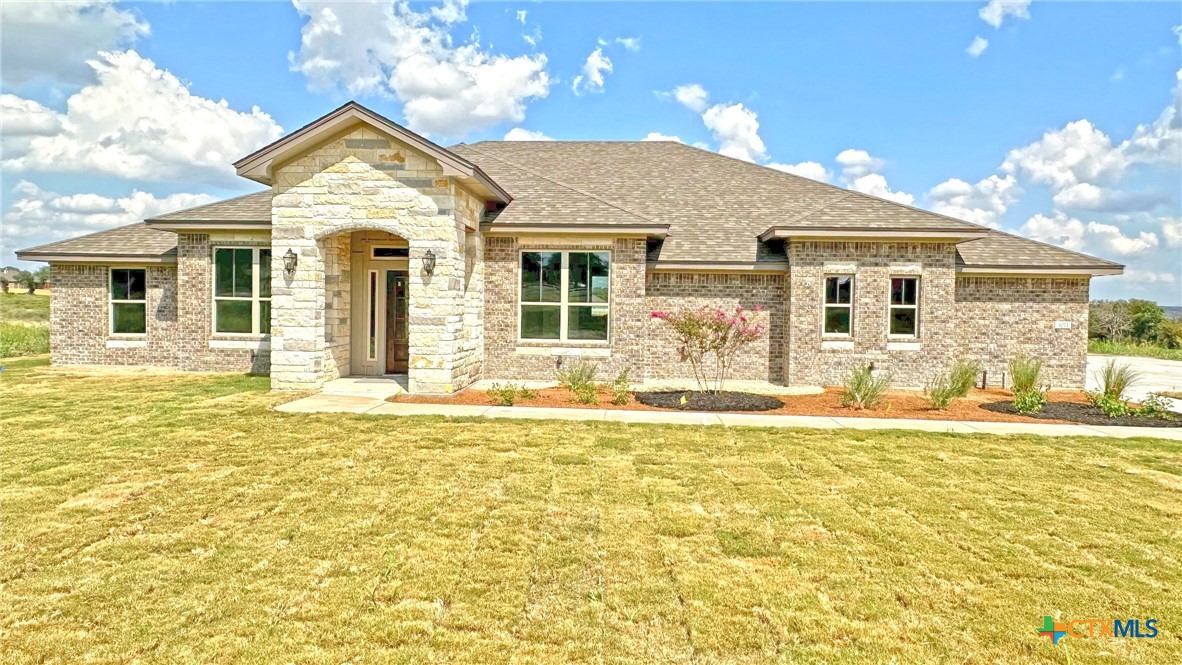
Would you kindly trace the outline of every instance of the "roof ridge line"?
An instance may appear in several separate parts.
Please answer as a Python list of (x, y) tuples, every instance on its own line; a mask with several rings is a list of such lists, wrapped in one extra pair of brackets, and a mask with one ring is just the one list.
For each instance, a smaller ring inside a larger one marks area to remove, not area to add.
[(619, 205), (603, 199), (598, 196), (582, 190), (548, 176), (540, 174), (513, 161), (484, 152), (469, 143), (467, 148), (488, 157), (512, 166), (541, 179), (545, 180), (576, 193), (604, 204), (643, 220), (655, 224), (669, 226), (667, 224), (635, 212)]

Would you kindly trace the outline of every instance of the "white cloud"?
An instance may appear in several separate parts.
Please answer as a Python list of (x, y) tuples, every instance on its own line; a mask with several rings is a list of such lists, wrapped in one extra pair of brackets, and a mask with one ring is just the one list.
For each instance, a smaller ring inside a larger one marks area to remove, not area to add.
[(0, 94), (0, 154), (6, 157), (24, 155), (29, 151), (32, 140), (37, 137), (50, 136), (58, 133), (62, 126), (63, 116), (55, 111), (37, 102), (9, 94)]
[(527, 15), (527, 10), (516, 10), (516, 18), (519, 23), (525, 26)]
[(884, 199), (911, 206), (914, 200), (914, 196), (904, 192), (891, 190), (884, 176), (875, 172), (855, 179), (850, 185), (850, 189)]
[[(67, 100), (67, 113), (49, 117), (46, 108), (9, 95), (3, 102), (5, 147), (10, 147), (8, 126), (39, 127), (20, 152), (6, 153), (2, 166), (9, 172), (49, 172), (97, 174), (149, 180), (193, 180), (220, 184), (237, 183), (230, 162), (280, 137), (283, 129), (257, 107), (248, 113), (235, 111), (224, 101), (214, 101), (192, 95), (183, 83), (133, 51), (104, 54), (90, 65), (97, 71), (98, 83), (85, 87)], [(54, 121), (60, 126), (60, 131), (47, 131)]]
[(1128, 192), (1113, 188), (1103, 187), (1081, 182), (1054, 193), (1052, 199), (1055, 206), (1063, 209), (1102, 212), (1126, 212), (1148, 210), (1170, 201), (1168, 196), (1152, 192)]
[(33, 183), (21, 180), (13, 189), (14, 198), (18, 197), (3, 214), (3, 234), (9, 247), (28, 247), (132, 223), (167, 212), (212, 202), (215, 198), (208, 195), (181, 193), (159, 198), (149, 193), (136, 190), (126, 197), (114, 198), (88, 193), (65, 195), (42, 190)]
[(676, 136), (662, 134), (658, 132), (651, 132), (641, 139), (643, 141), (669, 141), (683, 143), (682, 139)]
[(1028, 219), (1021, 227), (1020, 232), (1025, 236), (1072, 250), (1082, 249), (1085, 226), (1079, 219), (1071, 218), (1061, 212), (1056, 212), (1051, 216), (1037, 214)]
[(1078, 251), (1090, 246), (1123, 256), (1140, 254), (1159, 245), (1159, 240), (1155, 233), (1142, 231), (1135, 236), (1125, 235), (1118, 226), (1092, 221), (1085, 223), (1060, 211), (1055, 211), (1051, 216), (1037, 214), (1027, 220), (1020, 230), (1023, 235), (1071, 250)]
[(966, 49), (966, 52), (973, 58), (979, 57), (988, 47), (989, 43), (987, 39), (977, 36)]
[(1170, 248), (1175, 248), (1182, 247), (1182, 217), (1164, 217), (1159, 219), (1161, 227), (1162, 234), (1165, 240), (1165, 245)]
[(763, 162), (767, 157), (766, 148), (758, 133), (759, 125), (756, 113), (740, 103), (734, 104), (718, 104), (707, 109), (702, 115), (703, 121), (718, 143), (718, 153), (751, 162)]
[(672, 93), (673, 97), (681, 104), (694, 112), (701, 113), (706, 110), (708, 103), (708, 92), (699, 84), (694, 83), (679, 86), (674, 89)]
[(987, 5), (979, 10), (979, 17), (993, 28), (1000, 28), (1009, 16), (1015, 19), (1030, 19), (1029, 6), (1032, 0), (990, 0)]
[(959, 179), (953, 178), (934, 186), (927, 194), (932, 210), (938, 213), (993, 228), (1000, 228), (1003, 216), (1009, 207), (1016, 201), (1019, 190), (1016, 178), (1008, 174), (1004, 177), (993, 175), (981, 180), (974, 185)]
[[(195, 96), (173, 75), (156, 67), (153, 62), (130, 51), (121, 53), (105, 53), (91, 63), (99, 80), (68, 98), (66, 113), (51, 116), (45, 107), (8, 95), (3, 101), (5, 146), (10, 148), (9, 123), (33, 133), (25, 143), (23, 152), (5, 153), (3, 167), (9, 172), (40, 172), (81, 173), (150, 180), (180, 180), (239, 185), (230, 163), (279, 137), (283, 129), (256, 106), (249, 113), (232, 110), (224, 100), (215, 101)], [(52, 131), (55, 121), (61, 130)]]
[(0, 2), (0, 21), (3, 25), (4, 37), (0, 42), (0, 77), (8, 86), (18, 86), (26, 82), (41, 79), (52, 82), (70, 84), (85, 84), (93, 79), (93, 71), (86, 63), (101, 52), (120, 48), (149, 33), (149, 24), (140, 19), (135, 12), (116, 8), (111, 1), (94, 0), (77, 2)]
[(1136, 268), (1127, 267), (1122, 275), (1114, 278), (1115, 279), (1125, 283), (1126, 288), (1138, 290), (1144, 290), (1147, 285), (1159, 284), (1166, 285), (1175, 283), (1176, 279), (1175, 274), (1167, 272), (1158, 272), (1150, 270), (1144, 270)]
[(615, 38), (613, 42), (632, 52), (638, 52), (640, 49), (640, 39), (636, 37), (623, 37), (619, 38)]
[(519, 127), (515, 127), (506, 133), (503, 140), (508, 141), (553, 141), (554, 139), (538, 131), (527, 130)]
[(308, 20), (303, 27), (299, 52), (288, 55), (293, 70), (304, 74), (313, 90), (344, 90), (353, 95), (395, 96), (401, 101), (407, 125), (413, 130), (427, 134), (460, 137), (474, 130), (502, 123), (521, 123), (529, 100), (547, 96), (550, 84), (544, 53), (509, 57), (481, 49), (479, 41), (453, 47), (447, 25), (434, 15), (415, 12), (404, 2), (389, 0), (345, 3), (311, 0), (294, 0), (295, 8)]
[(883, 160), (873, 157), (866, 150), (846, 149), (839, 153), (835, 159), (842, 167), (842, 175), (847, 181), (851, 181), (855, 178), (876, 172), (885, 165)]
[(589, 54), (582, 68), (582, 73), (576, 76), (573, 81), (572, 88), (575, 94), (581, 94), (581, 92), (600, 93), (604, 91), (604, 74), (613, 72), (613, 65), (610, 59), (603, 54), (601, 46)]
[(829, 182), (832, 177), (832, 173), (820, 163), (811, 161), (805, 161), (795, 164), (771, 163), (766, 165), (767, 167), (815, 180), (825, 182)]
[(433, 7), (430, 11), (432, 16), (443, 23), (448, 25), (464, 21), (466, 20), (466, 7), (469, 0), (444, 0), (442, 5), (438, 7)]

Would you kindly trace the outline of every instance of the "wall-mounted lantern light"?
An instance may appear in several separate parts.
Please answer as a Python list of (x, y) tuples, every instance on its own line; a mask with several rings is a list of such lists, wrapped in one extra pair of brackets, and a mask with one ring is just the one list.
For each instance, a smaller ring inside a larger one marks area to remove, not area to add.
[(290, 275), (295, 272), (298, 262), (298, 255), (294, 253), (290, 247), (282, 257), (286, 274)]
[(432, 250), (428, 250), (424, 255), (423, 260), (423, 270), (429, 275), (433, 274), (436, 264), (436, 256)]

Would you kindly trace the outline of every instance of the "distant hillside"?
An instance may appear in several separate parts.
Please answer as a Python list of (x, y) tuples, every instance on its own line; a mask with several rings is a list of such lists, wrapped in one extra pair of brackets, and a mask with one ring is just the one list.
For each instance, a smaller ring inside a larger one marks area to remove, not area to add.
[(1163, 306), (1162, 308), (1164, 311), (1167, 318), (1182, 318), (1182, 306)]

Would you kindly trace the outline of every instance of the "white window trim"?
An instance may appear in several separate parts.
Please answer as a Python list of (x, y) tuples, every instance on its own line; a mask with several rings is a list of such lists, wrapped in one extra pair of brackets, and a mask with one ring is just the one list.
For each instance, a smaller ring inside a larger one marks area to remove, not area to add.
[[(857, 295), (858, 281), (855, 273), (826, 273), (822, 275), (821, 286), (821, 300), (822, 308), (820, 320), (820, 328), (823, 339), (852, 339), (855, 328), (855, 320), (854, 305)], [(836, 277), (848, 277), (852, 280), (850, 292), (850, 304), (830, 304), (826, 302), (827, 279)], [(850, 331), (848, 333), (830, 332), (825, 331), (826, 314), (829, 307), (848, 308), (849, 312)]]
[[(260, 288), (260, 257), (261, 251), (273, 249), (269, 247), (234, 245), (216, 245), (211, 247), (209, 264), (210, 276), (211, 310), (210, 315), (212, 335), (216, 337), (238, 337), (249, 336), (265, 339), (271, 336), (261, 332), (261, 301), (271, 302), (272, 298), (259, 298)], [(217, 281), (216, 266), (216, 253), (218, 249), (233, 250), (250, 250), (252, 254), (252, 293), (251, 297), (226, 296), (216, 296)], [(217, 304), (218, 300), (239, 301), (251, 301), (252, 332), (223, 332), (217, 330)], [(275, 257), (272, 250), (272, 262)]]
[[(517, 264), (516, 276), (518, 288), (517, 317), (518, 321), (518, 344), (564, 344), (609, 345), (611, 341), (611, 315), (614, 297), (614, 290), (611, 286), (611, 281), (614, 274), (613, 255), (612, 250), (598, 249), (549, 249), (540, 247), (520, 248)], [(569, 257), (570, 253), (604, 253), (608, 255), (609, 275), (609, 299), (607, 303), (572, 303), (568, 302), (569, 268)], [(523, 287), (521, 276), (524, 253), (559, 253), (561, 257), (560, 282), (561, 300), (557, 302), (543, 302), (525, 301), (522, 296)], [(608, 307), (607, 335), (605, 340), (572, 339), (568, 337), (568, 306)], [(524, 321), (521, 310), (524, 305), (558, 306), (560, 310), (560, 336), (556, 338), (524, 338), (522, 334)]]
[[(910, 274), (893, 274), (888, 277), (887, 288), (887, 331), (889, 340), (903, 340), (907, 341), (919, 339), (922, 327), (921, 322), (922, 282), (921, 276)], [(911, 279), (915, 281), (916, 291), (916, 305), (896, 305), (891, 303), (891, 282), (895, 279)], [(898, 334), (889, 332), (893, 313), (894, 309), (915, 309), (915, 334)]]
[[(122, 265), (118, 266), (108, 266), (108, 278), (107, 282), (108, 294), (108, 335), (114, 337), (140, 339), (146, 338), (148, 325), (147, 295), (148, 291), (147, 278), (148, 271), (146, 266), (138, 265)], [(114, 291), (113, 274), (117, 270), (144, 270), (144, 299), (125, 299), (117, 300), (113, 298)], [(144, 304), (145, 316), (145, 333), (138, 333), (118, 332), (114, 331), (114, 304)]]

